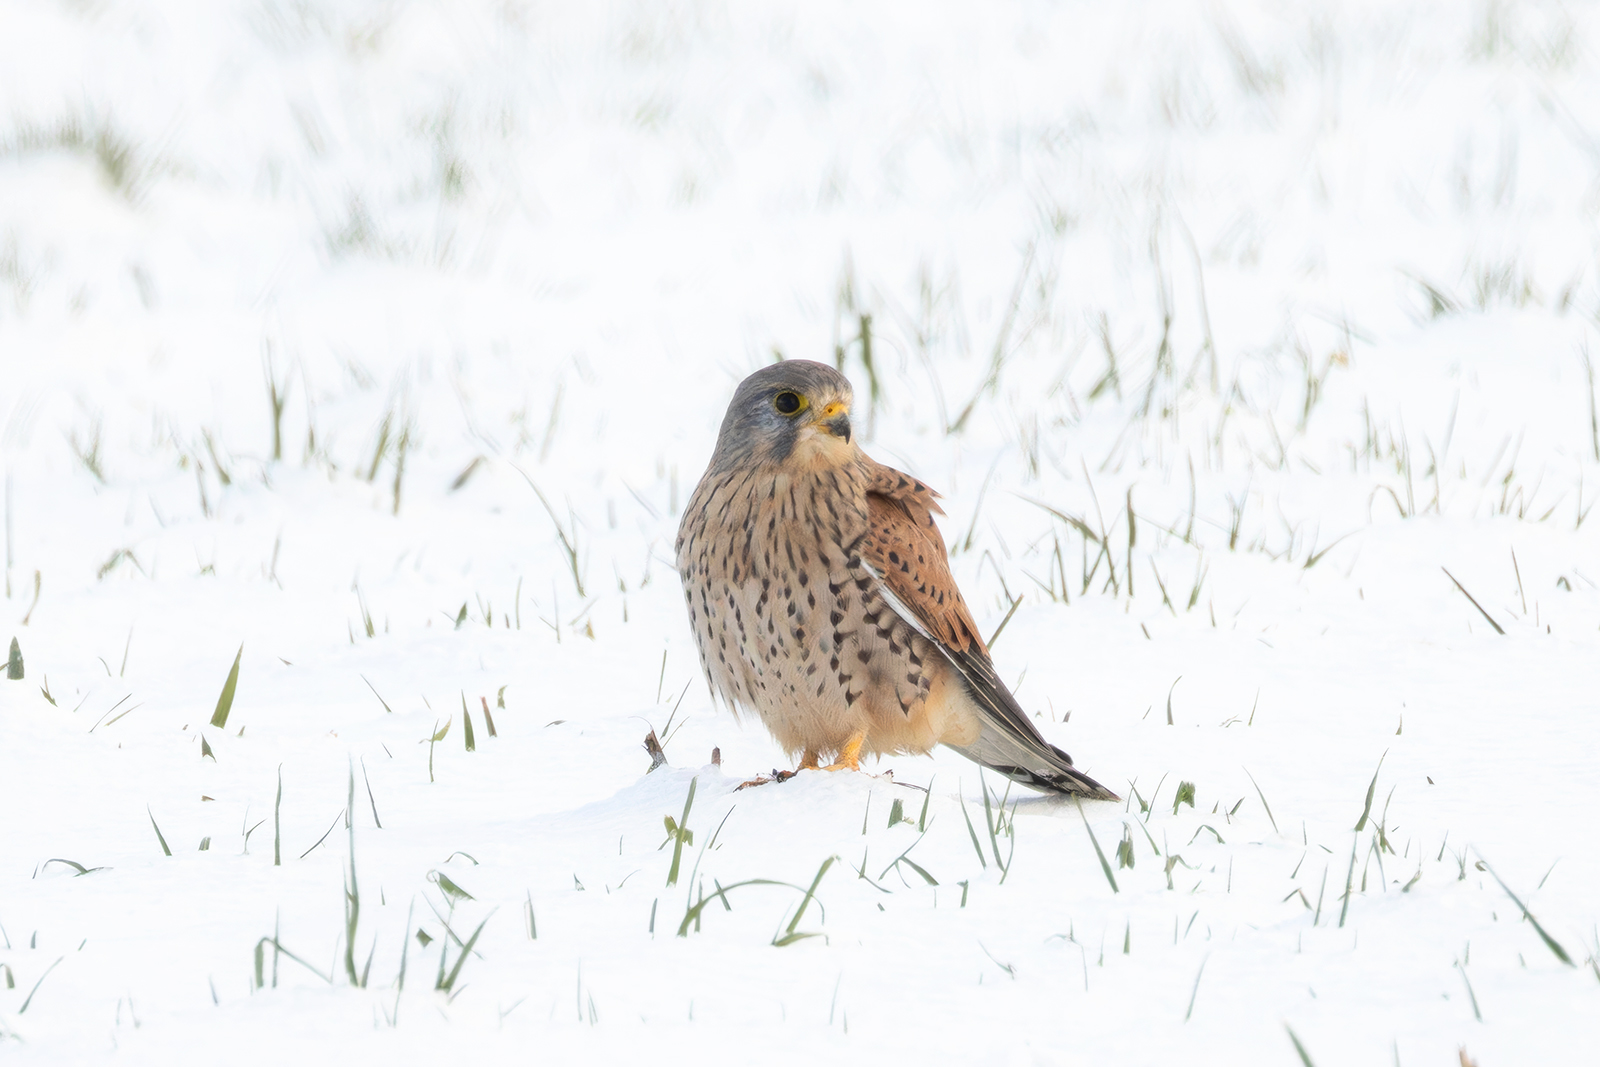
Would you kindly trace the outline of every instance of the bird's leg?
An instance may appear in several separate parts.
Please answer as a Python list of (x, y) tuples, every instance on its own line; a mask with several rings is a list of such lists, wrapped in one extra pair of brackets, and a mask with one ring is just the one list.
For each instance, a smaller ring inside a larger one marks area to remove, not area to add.
[(860, 752), (865, 740), (865, 730), (857, 730), (844, 744), (840, 749), (833, 763), (824, 769), (830, 770), (859, 770)]
[(795, 776), (800, 770), (817, 769), (819, 765), (819, 753), (813, 749), (805, 749), (798, 767), (794, 771), (782, 770), (773, 770), (773, 781), (786, 781)]

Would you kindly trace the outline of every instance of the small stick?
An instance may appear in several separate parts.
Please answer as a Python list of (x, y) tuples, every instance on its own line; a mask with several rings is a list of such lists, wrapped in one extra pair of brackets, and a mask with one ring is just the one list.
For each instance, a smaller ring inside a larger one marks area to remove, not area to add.
[(643, 746), (651, 758), (652, 762), (648, 773), (667, 763), (663, 749), (653, 728), (644, 739)]

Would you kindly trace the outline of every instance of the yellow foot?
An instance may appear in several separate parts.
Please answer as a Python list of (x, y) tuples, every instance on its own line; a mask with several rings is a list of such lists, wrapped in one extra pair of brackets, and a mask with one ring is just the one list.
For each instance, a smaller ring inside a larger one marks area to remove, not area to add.
[[(817, 750), (805, 749), (796, 771), (774, 769), (770, 775), (760, 775), (737, 786), (736, 791), (751, 787), (790, 780), (801, 771), (819, 769), (819, 754)], [(864, 730), (852, 736), (841, 749), (834, 763), (823, 769), (832, 770), (859, 770), (859, 754), (865, 738)]]
[(856, 731), (845, 743), (839, 751), (834, 761), (824, 769), (831, 770), (845, 770), (858, 771), (860, 762), (860, 752), (863, 746), (865, 737), (865, 731)]

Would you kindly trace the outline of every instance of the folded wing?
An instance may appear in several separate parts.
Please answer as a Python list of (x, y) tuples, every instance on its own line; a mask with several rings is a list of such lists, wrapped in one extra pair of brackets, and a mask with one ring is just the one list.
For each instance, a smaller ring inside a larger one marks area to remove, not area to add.
[(860, 543), (860, 553), (894, 611), (934, 644), (961, 676), (980, 717), (981, 730), (977, 741), (956, 749), (967, 757), (1013, 779), (1040, 789), (1115, 801), (1116, 795), (1074, 768), (1070, 755), (1046, 741), (996, 674), (989, 652), (951, 575), (944, 543), (933, 516), (942, 513), (935, 491), (914, 478), (881, 464), (873, 464), (873, 481), (868, 493), (869, 530)]

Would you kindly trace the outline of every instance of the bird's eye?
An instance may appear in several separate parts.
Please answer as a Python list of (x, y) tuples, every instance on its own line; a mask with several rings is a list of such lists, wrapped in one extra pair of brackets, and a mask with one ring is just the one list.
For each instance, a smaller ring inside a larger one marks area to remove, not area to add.
[(775, 411), (786, 416), (792, 416), (805, 409), (807, 403), (804, 397), (792, 391), (783, 391), (775, 395), (772, 402)]

